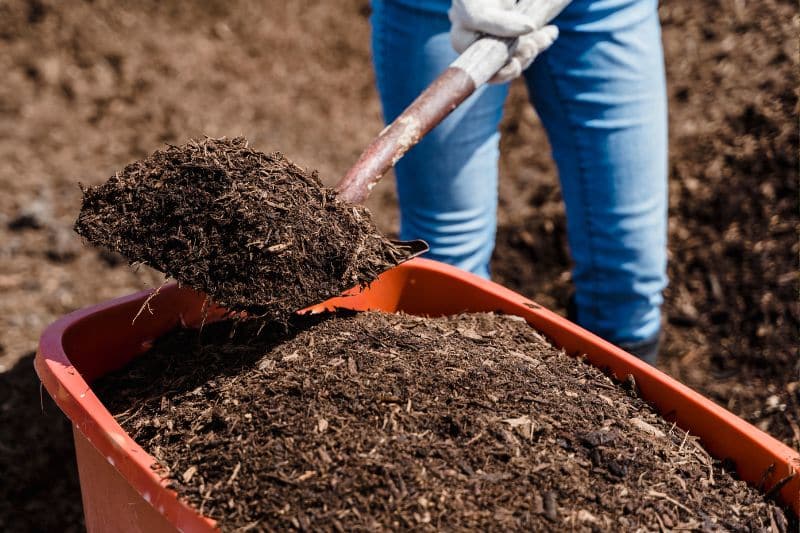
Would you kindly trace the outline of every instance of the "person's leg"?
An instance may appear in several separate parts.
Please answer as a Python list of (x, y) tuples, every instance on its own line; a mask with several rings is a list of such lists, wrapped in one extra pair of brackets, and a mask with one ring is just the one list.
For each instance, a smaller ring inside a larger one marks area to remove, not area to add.
[(651, 348), (648, 360), (654, 362), (661, 317), (662, 291), (666, 284), (667, 160), (667, 126), (665, 80), (656, 0), (575, 0), (555, 21), (561, 31), (557, 42), (537, 60), (525, 74), (532, 100), (546, 128), (559, 171), (567, 213), (569, 241), (574, 264), (575, 313), (578, 324), (642, 356)]
[[(495, 240), (497, 195), (498, 127), (507, 90), (507, 86), (491, 86), (480, 89), (432, 131), (395, 166), (401, 217), (401, 239), (425, 239), (432, 248), (427, 257), (451, 264), (485, 277), (489, 276), (488, 266)], [(389, 123), (457, 57), (449, 41), (450, 24), (446, 13), (450, 2), (439, 0), (415, 0), (416, 7), (396, 0), (373, 0), (372, 27), (373, 60), (385, 119)]]

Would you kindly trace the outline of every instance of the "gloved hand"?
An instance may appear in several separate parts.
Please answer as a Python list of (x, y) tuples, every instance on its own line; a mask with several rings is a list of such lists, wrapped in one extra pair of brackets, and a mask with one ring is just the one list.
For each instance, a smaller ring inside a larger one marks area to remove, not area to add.
[(553, 43), (558, 35), (558, 29), (552, 25), (545, 25), (551, 20), (568, 4), (570, 0), (532, 0), (524, 10), (518, 10), (516, 0), (454, 0), (448, 14), (452, 25), (450, 34), (453, 47), (460, 54), (483, 35), (512, 38), (517, 37), (519, 42), (509, 61), (489, 82), (494, 83), (502, 83), (517, 77), (531, 64), (536, 57)]

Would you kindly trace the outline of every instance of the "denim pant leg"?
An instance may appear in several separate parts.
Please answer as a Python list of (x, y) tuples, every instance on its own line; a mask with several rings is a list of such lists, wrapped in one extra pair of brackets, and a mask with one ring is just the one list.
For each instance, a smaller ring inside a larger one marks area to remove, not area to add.
[[(396, 165), (396, 171), (401, 220), (401, 239), (425, 239), (432, 247), (427, 257), (451, 264), (485, 277), (489, 277), (489, 263), (494, 245), (496, 224), (499, 124), (507, 91), (507, 86), (487, 86), (476, 92), (429, 134)], [(449, 39), (450, 24), (446, 14), (450, 2), (438, 0), (417, 1), (410, 4), (399, 0), (373, 0), (372, 27), (373, 60), (385, 119), (390, 122), (445, 69), (457, 55), (452, 48)]]
[(559, 172), (567, 214), (568, 237), (574, 264), (573, 276), (578, 323), (615, 343), (635, 343), (654, 338), (660, 330), (660, 307), (666, 280), (667, 164), (667, 128), (665, 79), (656, 0), (575, 0), (555, 21), (561, 30), (558, 41), (534, 63), (525, 75), (534, 104), (546, 128)]

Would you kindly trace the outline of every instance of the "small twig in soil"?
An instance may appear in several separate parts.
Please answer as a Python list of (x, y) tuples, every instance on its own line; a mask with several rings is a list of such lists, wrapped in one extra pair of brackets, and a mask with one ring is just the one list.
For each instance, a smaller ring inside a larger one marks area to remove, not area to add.
[(681, 443), (678, 450), (678, 453), (681, 453), (687, 440), (689, 436), (689, 434), (688, 430), (687, 430)]
[(653, 490), (649, 490), (648, 495), (666, 500), (672, 503), (685, 511), (691, 515), (692, 511), (687, 507), (676, 500), (672, 498), (666, 494)]
[(165, 279), (163, 283), (152, 293), (147, 297), (130, 324), (133, 325), (146, 307), (148, 311), (152, 316), (153, 312), (149, 305), (150, 301), (158, 295), (160, 291), (169, 281)]
[(765, 493), (765, 498), (769, 499), (773, 497), (790, 481), (798, 474), (792, 472), (780, 480), (772, 487)]

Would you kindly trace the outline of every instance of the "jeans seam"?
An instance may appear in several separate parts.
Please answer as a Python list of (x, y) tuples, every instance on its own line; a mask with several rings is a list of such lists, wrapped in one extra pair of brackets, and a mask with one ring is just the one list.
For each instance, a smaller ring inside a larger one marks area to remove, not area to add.
[[(379, 9), (381, 11), (386, 8), (381, 5), (377, 5), (379, 2), (372, 0), (371, 5), (373, 12), (371, 16), (372, 24), (371, 23), (372, 39), (372, 57), (374, 65), (376, 84), (379, 88), (380, 84), (379, 78), (382, 76), (384, 62), (383, 61), (384, 40), (385, 30), (378, 25), (383, 25), (382, 18), (386, 15), (382, 13), (378, 13)], [(387, 121), (385, 113), (381, 105), (381, 111), (383, 122), (386, 123)]]
[[(591, 222), (592, 216), (591, 205), (587, 198), (586, 183), (586, 176), (581, 149), (573, 123), (569, 118), (569, 105), (563, 96), (563, 92), (560, 88), (551, 63), (550, 54), (545, 54), (543, 58), (557, 99), (561, 106), (565, 120), (569, 127), (569, 131), (577, 158), (578, 181), (580, 188), (579, 196), (583, 205), (582, 209), (585, 214), (584, 226), (587, 237), (587, 246), (589, 258), (589, 267), (594, 270), (596, 257), (593, 243), (594, 239)], [(590, 290), (592, 294), (596, 293), (597, 280), (591, 276)], [(594, 303), (589, 303), (589, 308), (592, 319), (597, 315)], [(580, 318), (580, 311), (576, 315)]]

